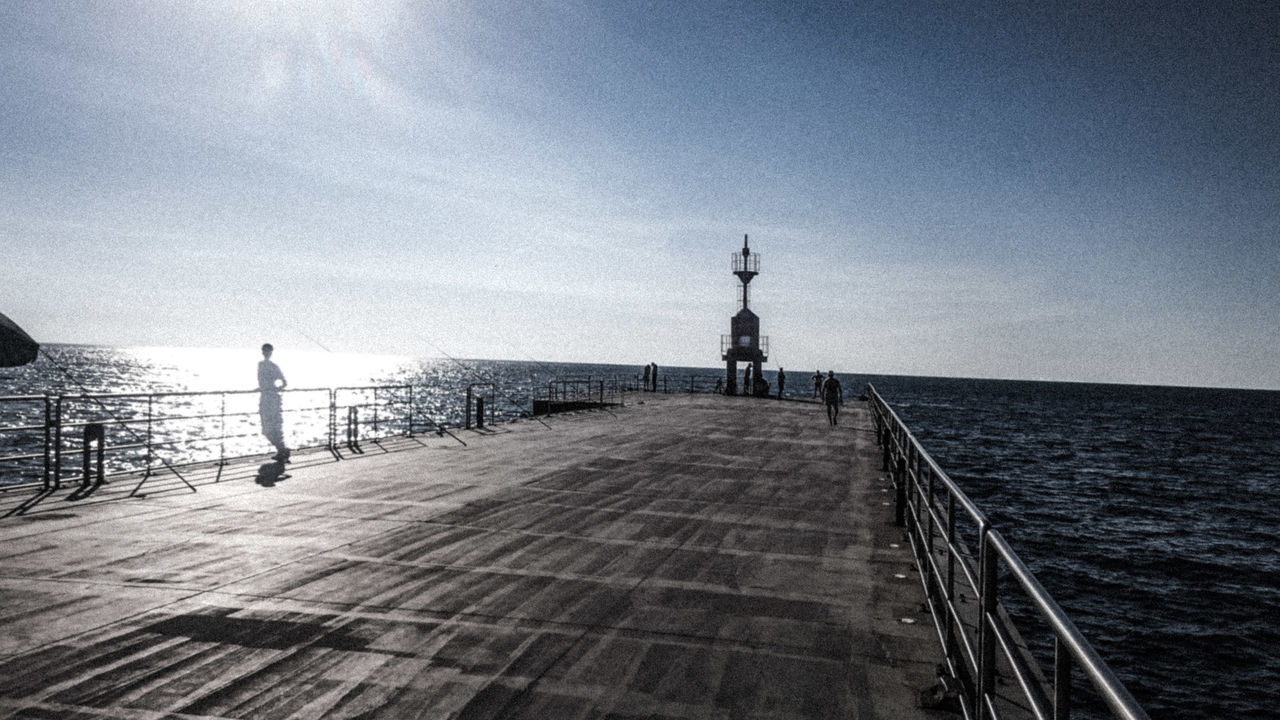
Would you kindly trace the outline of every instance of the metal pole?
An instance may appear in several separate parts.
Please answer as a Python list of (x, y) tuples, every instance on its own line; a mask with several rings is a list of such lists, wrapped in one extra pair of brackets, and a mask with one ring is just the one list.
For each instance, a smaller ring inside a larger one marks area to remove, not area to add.
[(979, 617), (979, 659), (977, 696), (975, 700), (975, 717), (981, 720), (989, 716), (986, 710), (986, 697), (995, 693), (995, 642), (994, 631), (991, 626), (996, 614), (997, 571), (996, 552), (990, 547), (989, 528), (984, 526), (981, 530), (981, 536), (979, 553), (981, 591)]
[(899, 456), (897, 463), (894, 478), (896, 492), (895, 525), (901, 527), (905, 525), (907, 498), (907, 490), (906, 486), (907, 478), (907, 458)]
[(219, 393), (220, 405), (220, 434), (218, 466), (215, 482), (219, 482), (223, 469), (227, 463), (225, 457), (226, 425), (226, 393)]
[(1068, 647), (1061, 639), (1055, 635), (1054, 695), (1054, 720), (1069, 720), (1071, 708), (1071, 677), (1073, 661)]
[(44, 476), (43, 478), (44, 490), (48, 491), (52, 489), (51, 484), (51, 448), (50, 444), (51, 436), (51, 419), (52, 406), (50, 396), (46, 393), (44, 396), (44, 437), (43, 456)]
[(63, 397), (59, 396), (56, 401), (54, 419), (54, 439), (53, 450), (54, 454), (53, 489), (56, 490), (60, 488), (62, 449), (62, 405)]
[(146, 454), (144, 478), (150, 477), (153, 463), (153, 409), (154, 395), (148, 393), (147, 400), (147, 427), (145, 441), (144, 445)]

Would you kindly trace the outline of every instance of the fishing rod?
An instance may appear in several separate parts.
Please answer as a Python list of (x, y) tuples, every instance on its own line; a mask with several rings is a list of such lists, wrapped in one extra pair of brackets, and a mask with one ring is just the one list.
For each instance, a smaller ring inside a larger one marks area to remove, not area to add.
[[(456, 364), (464, 370), (470, 373), (473, 378), (477, 378), (492, 385), (494, 389), (505, 397), (509, 403), (516, 407), (520, 407), (520, 403), (511, 396), (500, 389), (500, 385), (491, 375), (487, 377), (475, 368), (469, 367), (443, 350), (437, 344), (427, 341), (433, 348), (442, 355)], [(548, 429), (552, 429), (549, 425), (535, 415), (530, 416)]]
[[(133, 439), (150, 450), (150, 444), (123, 420), (114, 413), (100, 398), (93, 394), (67, 369), (60, 364), (43, 347), (39, 347), (39, 353), (82, 391), (81, 399), (93, 399), (100, 409), (113, 419), (118, 425), (131, 435)], [(171, 464), (164, 457), (157, 455), (156, 456), (167, 470), (173, 472), (191, 491), (196, 492), (196, 488)], [(134, 494), (142, 487), (141, 482), (130, 495)], [(105, 444), (105, 437), (101, 440)]]

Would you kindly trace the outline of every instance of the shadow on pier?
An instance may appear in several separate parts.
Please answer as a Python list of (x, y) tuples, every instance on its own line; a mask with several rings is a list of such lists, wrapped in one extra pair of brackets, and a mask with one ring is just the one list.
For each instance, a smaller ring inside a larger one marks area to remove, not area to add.
[(940, 717), (917, 707), (919, 691), (934, 682), (936, 644), (899, 530), (865, 406), (851, 402), (840, 426), (830, 427), (818, 406), (708, 395), (659, 396), (611, 412), (559, 415), (469, 437), (467, 446), (426, 435), (340, 462), (325, 453), (296, 455), (284, 481), (259, 460), (195, 476), (198, 492), (151, 477), (145, 499), (127, 498), (126, 482), (114, 482), (77, 503), (43, 501), (25, 516), (0, 519), (0, 600), (6, 631), (0, 638), (0, 713), (21, 716), (271, 718), (306, 717), (577, 718), (909, 718)]

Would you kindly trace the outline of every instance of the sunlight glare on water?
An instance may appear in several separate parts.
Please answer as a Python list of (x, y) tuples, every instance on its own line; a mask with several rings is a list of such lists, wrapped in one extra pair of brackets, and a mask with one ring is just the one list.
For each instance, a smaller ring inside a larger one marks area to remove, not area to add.
[[(257, 390), (257, 364), (263, 358), (259, 349), (231, 348), (134, 347), (121, 350), (139, 365), (149, 367), (168, 385), (192, 391)], [(402, 356), (277, 349), (272, 358), (281, 368), (291, 389), (363, 386), (377, 380), (400, 375), (405, 368), (416, 363), (412, 358)]]

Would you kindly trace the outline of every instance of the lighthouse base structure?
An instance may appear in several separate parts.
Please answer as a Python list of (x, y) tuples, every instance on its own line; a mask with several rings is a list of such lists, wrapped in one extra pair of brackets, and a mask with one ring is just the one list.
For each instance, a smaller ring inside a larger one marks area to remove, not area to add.
[(731, 359), (726, 361), (726, 374), (725, 393), (729, 395), (754, 395), (758, 397), (766, 397), (769, 392), (769, 386), (762, 376), (762, 366), (762, 359), (748, 360), (747, 364), (751, 369), (751, 376), (754, 380), (754, 388), (747, 387), (744, 380), (740, 387), (738, 380), (738, 364), (736, 360)]

